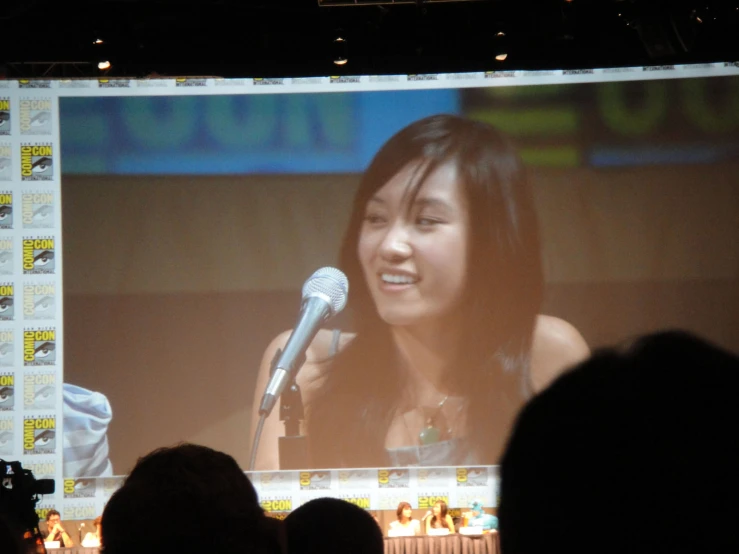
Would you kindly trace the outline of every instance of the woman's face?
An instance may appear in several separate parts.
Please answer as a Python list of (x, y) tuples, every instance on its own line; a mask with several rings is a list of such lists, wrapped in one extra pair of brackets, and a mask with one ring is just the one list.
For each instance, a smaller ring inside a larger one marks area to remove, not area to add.
[(407, 507), (402, 510), (402, 515), (404, 519), (410, 519), (412, 515), (412, 509), (409, 507)]
[(388, 324), (404, 326), (435, 319), (448, 315), (459, 305), (465, 286), (468, 261), (469, 214), (467, 200), (455, 166), (450, 163), (443, 164), (430, 173), (413, 198), (411, 194), (413, 173), (418, 169), (418, 162), (408, 165), (377, 191), (367, 204), (359, 238), (358, 255), (366, 281), (380, 317)]
[(438, 504), (434, 504), (433, 509), (433, 515), (437, 517), (439, 517), (441, 514), (441, 505), (437, 503)]

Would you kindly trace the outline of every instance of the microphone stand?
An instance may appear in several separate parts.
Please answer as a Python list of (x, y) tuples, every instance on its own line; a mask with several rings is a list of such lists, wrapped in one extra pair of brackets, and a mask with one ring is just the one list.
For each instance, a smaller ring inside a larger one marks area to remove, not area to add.
[[(301, 423), (304, 418), (304, 408), (300, 388), (297, 384), (294, 375), (289, 385), (280, 397), (280, 419), (285, 425), (285, 435), (278, 438), (279, 466), (281, 470), (305, 469), (307, 465), (307, 449), (305, 436), (301, 435)], [(278, 349), (272, 361), (273, 365), (277, 363), (282, 351)], [(304, 355), (295, 368), (301, 368), (305, 361)]]
[[(301, 422), (304, 418), (304, 409), (300, 389), (296, 382), (292, 376), (289, 387), (280, 395), (280, 420), (285, 424), (285, 435), (278, 438), (279, 469), (284, 470), (305, 469), (307, 465), (307, 448), (305, 437), (300, 434)], [(249, 466), (249, 470), (253, 471), (262, 430), (267, 414), (261, 414), (253, 442)], [(273, 373), (282, 353), (281, 349), (278, 349), (271, 363), (271, 373)], [(306, 360), (304, 355), (295, 368), (300, 368)]]
[(304, 418), (304, 410), (300, 388), (293, 377), (289, 386), (283, 393), (280, 400), (280, 420), (285, 424), (285, 435), (278, 438), (278, 445), (280, 469), (287, 470), (305, 469), (307, 465), (307, 452), (306, 437), (301, 434), (301, 422)]

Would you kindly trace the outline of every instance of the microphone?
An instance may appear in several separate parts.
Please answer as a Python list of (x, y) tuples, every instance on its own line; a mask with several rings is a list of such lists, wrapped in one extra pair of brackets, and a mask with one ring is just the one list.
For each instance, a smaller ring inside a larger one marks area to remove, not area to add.
[(287, 384), (304, 363), (306, 351), (322, 324), (343, 310), (347, 302), (349, 283), (343, 272), (331, 267), (325, 267), (318, 270), (306, 280), (303, 286), (301, 311), (296, 325), (277, 361), (260, 405), (259, 414), (266, 418), (271, 412)]
[(428, 517), (432, 515), (432, 511), (430, 510), (423, 516), (422, 521), (426, 520)]
[(85, 527), (85, 523), (83, 521), (78, 528), (78, 533), (79, 543), (81, 546), (81, 544), (83, 540), (83, 531)]

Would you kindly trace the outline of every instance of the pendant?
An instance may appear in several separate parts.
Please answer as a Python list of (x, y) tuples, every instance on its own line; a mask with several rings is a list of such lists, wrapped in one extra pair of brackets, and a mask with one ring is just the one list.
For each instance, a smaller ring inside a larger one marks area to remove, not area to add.
[(419, 433), (419, 439), (422, 445), (426, 445), (433, 444), (439, 442), (441, 435), (441, 431), (435, 426), (430, 425)]

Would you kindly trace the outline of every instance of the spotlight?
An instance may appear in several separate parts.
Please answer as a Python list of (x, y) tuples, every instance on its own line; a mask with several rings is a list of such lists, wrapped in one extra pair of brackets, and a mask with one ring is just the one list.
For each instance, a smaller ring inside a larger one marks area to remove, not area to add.
[(107, 70), (111, 68), (111, 64), (110, 61), (106, 60), (101, 60), (103, 61), (98, 62), (97, 66), (99, 70), (103, 71)]
[(348, 64), (348, 46), (346, 38), (342, 35), (338, 35), (333, 42), (333, 62), (335, 65), (342, 66)]
[(100, 45), (104, 43), (103, 39), (99, 37), (97, 37), (93, 40), (93, 44), (96, 45)]
[(501, 62), (506, 60), (508, 55), (508, 42), (507, 38), (506, 33), (502, 31), (498, 31), (494, 36), (493, 41), (493, 49), (494, 57), (496, 60)]

